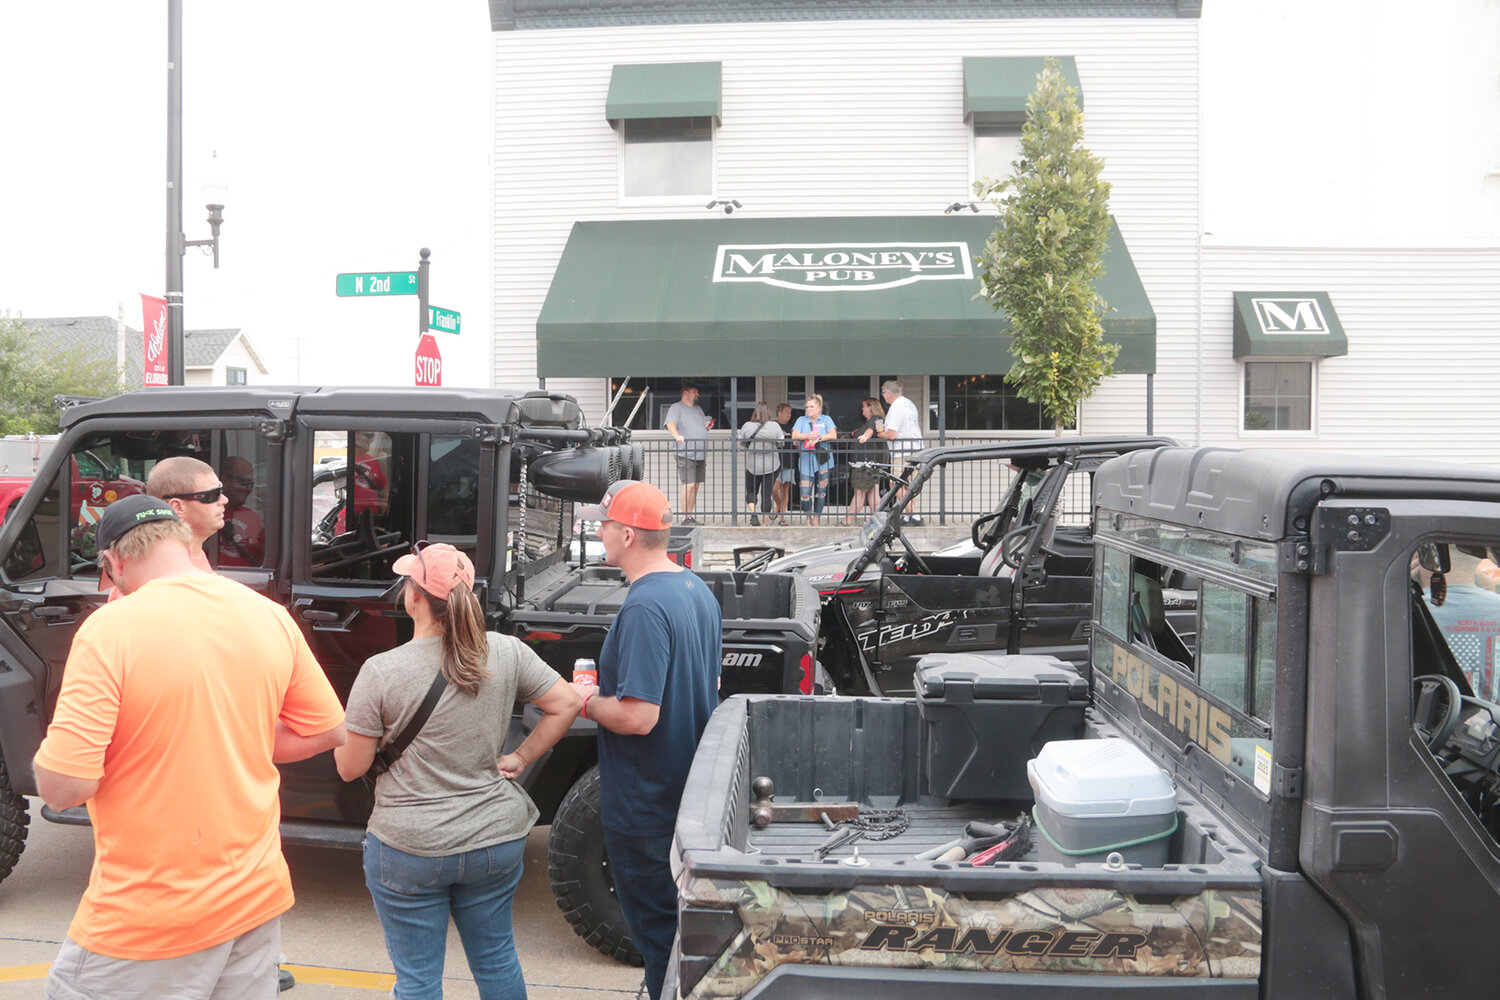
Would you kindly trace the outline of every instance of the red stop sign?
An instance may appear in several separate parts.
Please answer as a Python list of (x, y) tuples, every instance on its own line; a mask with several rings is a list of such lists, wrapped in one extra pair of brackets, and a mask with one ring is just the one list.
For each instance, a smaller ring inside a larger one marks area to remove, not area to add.
[(442, 361), (437, 342), (431, 334), (423, 334), (416, 349), (415, 358), (415, 386), (441, 386)]

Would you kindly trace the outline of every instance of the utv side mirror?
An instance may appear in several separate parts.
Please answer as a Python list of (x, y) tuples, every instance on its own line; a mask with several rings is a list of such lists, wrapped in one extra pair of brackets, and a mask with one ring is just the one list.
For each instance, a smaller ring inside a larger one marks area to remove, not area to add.
[(1429, 572), (1446, 574), (1451, 571), (1451, 553), (1447, 543), (1429, 543), (1419, 545), (1417, 551), (1418, 562), (1421, 568)]

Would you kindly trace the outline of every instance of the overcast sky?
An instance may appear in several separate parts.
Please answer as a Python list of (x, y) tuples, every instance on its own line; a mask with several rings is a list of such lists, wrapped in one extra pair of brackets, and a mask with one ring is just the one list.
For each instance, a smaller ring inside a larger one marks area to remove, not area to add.
[[(254, 4), (184, 0), (183, 85), (184, 232), (189, 240), (209, 237), (201, 185), (210, 154), (216, 150), (229, 180), (219, 270), (196, 248), (186, 252), (183, 284), (186, 328), (244, 328), (280, 382), (300, 381), (305, 382), (411, 385), (417, 334), (416, 298), (337, 298), (335, 274), (364, 270), (416, 270), (420, 247), (432, 249), (431, 302), (462, 313), (461, 334), (434, 334), (444, 355), (444, 385), (488, 386), (489, 276), (490, 32), (484, 0), (263, 0)], [(0, 311), (32, 317), (124, 314), (131, 328), (142, 329), (140, 292), (161, 296), (165, 288), (166, 0), (0, 2), (0, 81), (6, 149), (0, 157)]]

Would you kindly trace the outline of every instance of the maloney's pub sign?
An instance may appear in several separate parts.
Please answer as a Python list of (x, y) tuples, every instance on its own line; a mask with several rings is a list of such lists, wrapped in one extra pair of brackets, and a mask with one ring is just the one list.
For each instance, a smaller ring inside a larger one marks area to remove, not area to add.
[(920, 281), (973, 279), (970, 247), (963, 241), (924, 243), (874, 243), (719, 245), (717, 249), (714, 282), (755, 282), (802, 291), (868, 291), (898, 287)]

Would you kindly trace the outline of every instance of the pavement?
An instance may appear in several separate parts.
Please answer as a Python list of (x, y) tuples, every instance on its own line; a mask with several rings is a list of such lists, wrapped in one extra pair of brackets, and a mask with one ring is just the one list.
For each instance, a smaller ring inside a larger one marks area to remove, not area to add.
[[(283, 948), (299, 985), (283, 995), (290, 1000), (337, 1000), (389, 996), (394, 976), (364, 881), (359, 851), (291, 846), (286, 851), (298, 903), (283, 918)], [(28, 844), (14, 872), (0, 884), (0, 1000), (40, 997), (48, 965), (55, 956), (88, 879), (93, 853), (90, 828), (58, 825), (44, 821), (34, 800)], [(646, 997), (641, 970), (609, 960), (582, 941), (572, 930), (552, 899), (546, 873), (547, 827), (537, 827), (528, 839), (524, 876), (514, 904), (515, 935), (529, 997), (533, 1000), (634, 1000)], [(450, 1000), (477, 1000), (479, 994), (470, 976), (457, 935), (450, 926), (443, 995)]]

